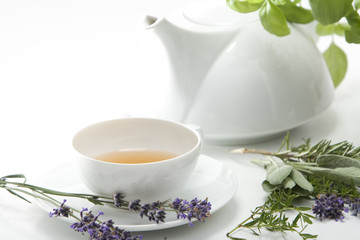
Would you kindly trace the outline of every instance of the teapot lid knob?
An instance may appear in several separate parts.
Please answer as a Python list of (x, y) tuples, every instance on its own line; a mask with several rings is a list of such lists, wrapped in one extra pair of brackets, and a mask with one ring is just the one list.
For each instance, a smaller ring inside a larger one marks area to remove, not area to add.
[(208, 1), (199, 1), (191, 4), (187, 6), (183, 9), (183, 14), (186, 19), (196, 24), (211, 26), (229, 26), (233, 25), (244, 24), (255, 21), (259, 19), (257, 13), (252, 13), (242, 14), (237, 12), (229, 8), (224, 1), (213, 1), (206, 0)]

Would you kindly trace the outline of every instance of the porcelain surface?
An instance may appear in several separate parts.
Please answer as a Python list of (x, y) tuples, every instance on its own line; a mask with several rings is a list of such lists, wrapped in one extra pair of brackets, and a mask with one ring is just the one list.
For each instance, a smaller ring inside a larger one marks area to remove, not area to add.
[[(196, 197), (200, 199), (208, 198), (212, 205), (211, 213), (213, 214), (227, 204), (233, 197), (237, 189), (238, 185), (237, 179), (234, 173), (217, 160), (211, 157), (204, 155), (200, 155), (199, 160), (192, 175), (189, 180), (183, 188), (177, 190), (176, 195), (184, 199), (192, 199)], [(126, 211), (107, 206), (94, 206), (90, 209), (94, 212), (102, 211), (106, 217), (114, 221), (116, 225), (129, 231), (147, 231), (163, 229), (184, 225), (190, 223), (186, 220), (177, 219), (176, 214), (171, 212), (167, 213), (166, 222), (158, 224), (143, 219), (136, 213)], [(64, 164), (49, 172), (54, 174), (42, 176), (38, 182), (43, 186), (50, 188), (54, 188), (68, 192), (89, 193), (90, 190), (83, 184), (72, 164)], [(72, 199), (68, 198), (67, 204), (75, 208), (80, 209), (89, 205), (88, 201), (76, 198)], [(46, 201), (37, 198), (38, 205), (47, 213), (53, 209), (53, 205)], [(70, 223), (73, 223), (73, 219), (67, 218), (57, 218)], [(57, 197), (58, 201), (62, 201), (62, 197)]]
[[(76, 161), (80, 175), (87, 187), (96, 194), (110, 196), (119, 192), (125, 193), (128, 198), (135, 199), (139, 198), (149, 201), (154, 201), (159, 198), (168, 198), (185, 185), (186, 181), (191, 175), (195, 167), (201, 148), (201, 138), (197, 131), (182, 124), (165, 120), (146, 118), (123, 118), (97, 123), (85, 128), (78, 132), (73, 139), (73, 146), (77, 153)], [(161, 161), (147, 163), (127, 164), (106, 162), (94, 159), (97, 156), (106, 153), (121, 150), (124, 149), (147, 149), (168, 152), (176, 155), (176, 157)]]
[(160, 38), (168, 54), (171, 67), (173, 72), (168, 94), (155, 116), (198, 125), (204, 130), (205, 139), (210, 142), (222, 144), (231, 144), (246, 143), (262, 140), (282, 133), (305, 123), (327, 109), (333, 101), (334, 89), (327, 67), (311, 35), (303, 29), (290, 24), (291, 34), (285, 37), (278, 37), (270, 34), (264, 30), (256, 14), (239, 14), (218, 1), (208, 1), (191, 4), (180, 10), (160, 18), (149, 16), (145, 17), (146, 27)]

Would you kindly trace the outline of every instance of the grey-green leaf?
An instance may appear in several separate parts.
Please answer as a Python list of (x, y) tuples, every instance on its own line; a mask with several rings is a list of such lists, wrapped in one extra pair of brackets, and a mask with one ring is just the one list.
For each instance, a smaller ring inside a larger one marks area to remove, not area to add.
[(274, 4), (269, 0), (265, 0), (264, 4), (262, 6), (259, 11), (259, 14), (261, 22), (265, 30), (266, 30), (272, 34), (279, 36), (285, 36), (291, 33), (287, 23), (286, 19), (283, 13), (280, 9), (279, 7)]
[(329, 168), (346, 167), (355, 167), (360, 168), (360, 160), (348, 157), (338, 155), (328, 154), (324, 154), (326, 155), (321, 155), (317, 158), (316, 163), (321, 167)]
[(282, 185), (286, 190), (286, 188), (291, 189), (296, 186), (296, 184), (294, 180), (290, 177), (286, 177), (282, 183)]
[(267, 180), (264, 180), (262, 183), (262, 187), (265, 192), (272, 192), (277, 189), (280, 188), (281, 185), (274, 185), (270, 184)]
[(360, 169), (355, 167), (349, 167), (332, 169), (324, 168), (323, 168), (318, 167), (311, 170), (318, 175), (323, 176), (325, 176), (335, 181), (342, 183), (350, 184), (354, 183), (356, 186), (360, 186)]
[(227, 0), (227, 5), (232, 9), (238, 12), (243, 13), (248, 13), (256, 11), (261, 8), (262, 4), (263, 6), (263, 0), (257, 3), (256, 2), (252, 3), (248, 2), (249, 1), (233, 0)]
[(314, 189), (311, 183), (306, 179), (302, 173), (295, 169), (293, 169), (290, 175), (290, 176), (298, 186), (307, 191), (312, 192)]
[(288, 177), (293, 169), (291, 166), (283, 164), (284, 163), (273, 163), (266, 168), (267, 177), (266, 175), (266, 180), (268, 180), (270, 184), (275, 185), (282, 184), (282, 183), (286, 177)]
[(310, 5), (315, 18), (317, 20), (324, 25), (332, 24), (337, 22), (349, 12), (352, 8), (352, 4), (353, 0), (309, 0)]
[(326, 51), (325, 51), (323, 55), (328, 68), (333, 81), (335, 87), (337, 87), (341, 82), (345, 76), (347, 69), (347, 58), (345, 53), (334, 43), (332, 43)]

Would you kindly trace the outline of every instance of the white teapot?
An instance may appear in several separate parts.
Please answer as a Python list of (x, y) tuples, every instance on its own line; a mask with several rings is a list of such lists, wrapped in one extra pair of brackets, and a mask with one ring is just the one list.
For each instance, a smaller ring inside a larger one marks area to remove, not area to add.
[(204, 1), (191, 4), (167, 16), (160, 18), (149, 15), (145, 17), (146, 28), (154, 32), (162, 41), (170, 59), (172, 71), (172, 92), (168, 96), (161, 111), (155, 114), (158, 117), (199, 125), (203, 129), (206, 142), (217, 144), (239, 144), (265, 140), (278, 135), (303, 124), (328, 108), (333, 100), (334, 88), (328, 71), (324, 61), (310, 34), (294, 25), (290, 25), (291, 34), (285, 37), (278, 37), (270, 34), (264, 30), (256, 13), (246, 14), (237, 13), (229, 8), (224, 1)]

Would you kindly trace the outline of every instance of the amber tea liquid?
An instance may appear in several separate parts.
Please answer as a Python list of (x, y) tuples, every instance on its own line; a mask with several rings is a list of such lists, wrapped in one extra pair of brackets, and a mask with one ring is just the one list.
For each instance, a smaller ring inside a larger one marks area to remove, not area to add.
[(96, 157), (95, 158), (95, 159), (107, 162), (115, 163), (130, 164), (134, 164), (147, 163), (161, 161), (176, 157), (176, 155), (171, 153), (160, 151), (154, 150), (143, 149), (139, 150), (128, 150), (116, 151), (103, 154)]

